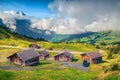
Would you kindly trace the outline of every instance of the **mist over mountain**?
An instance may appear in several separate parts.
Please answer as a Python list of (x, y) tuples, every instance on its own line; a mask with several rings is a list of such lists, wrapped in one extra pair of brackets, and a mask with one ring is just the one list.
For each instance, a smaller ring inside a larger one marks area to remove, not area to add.
[[(52, 27), (47, 27), (49, 26), (47, 25), (51, 23), (49, 22), (44, 19), (38, 19), (31, 17), (27, 16), (24, 12), (20, 11), (15, 12), (13, 11), (3, 11), (5, 12), (1, 12), (0, 15), (0, 25), (6, 26), (10, 30), (13, 32), (17, 32), (19, 34), (24, 35), (35, 38), (35, 39), (39, 38), (43, 38), (50, 41), (54, 42), (61, 41), (68, 41), (74, 39), (78, 39), (92, 35), (95, 33), (97, 32), (87, 31), (86, 31), (74, 34), (58, 34), (58, 33), (54, 31), (54, 26)], [(47, 24), (43, 24), (46, 23), (47, 23)], [(68, 30), (69, 32), (69, 29)], [(62, 33), (62, 30), (61, 31)]]
[[(18, 10), (20, 11), (8, 10), (0, 11), (0, 19), (1, 19), (0, 23), (1, 25), (5, 25), (8, 28), (13, 32), (16, 32), (20, 34), (29, 36), (35, 38), (40, 38), (40, 37), (44, 38), (48, 40), (52, 40), (58, 37), (62, 38), (62, 40), (68, 39), (72, 34), (72, 37), (76, 35), (86, 34), (87, 35), (86, 33), (94, 33), (102, 31), (106, 31), (111, 30), (116, 31), (120, 31), (120, 22), (119, 24), (120, 18), (120, 2), (116, 0), (113, 1), (111, 0), (111, 2), (102, 0), (98, 1), (94, 1), (94, 0), (89, 1), (85, 0), (86, 1), (80, 1), (76, 0), (70, 1), (65, 0), (65, 1), (60, 0), (56, 0), (48, 4), (48, 9), (55, 15), (47, 18), (36, 18), (32, 16), (29, 16), (22, 11)], [(69, 36), (69, 37), (66, 37), (66, 35)], [(65, 36), (64, 39), (63, 38), (63, 36)]]

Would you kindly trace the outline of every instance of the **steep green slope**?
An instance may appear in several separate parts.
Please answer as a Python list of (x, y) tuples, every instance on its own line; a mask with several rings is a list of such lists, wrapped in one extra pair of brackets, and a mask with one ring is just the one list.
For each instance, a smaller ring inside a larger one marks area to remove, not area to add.
[(4, 27), (0, 26), (0, 39), (9, 38), (10, 38), (10, 33), (7, 32)]
[(15, 46), (26, 47), (32, 42), (34, 42), (37, 41), (32, 38), (26, 36), (18, 35), (20, 34), (10, 32), (8, 29), (2, 26), (0, 26), (0, 45), (8, 45)]
[(22, 35), (16, 34), (18, 33), (13, 33), (8, 30), (8, 28), (1, 26), (0, 27), (0, 39), (11, 39), (9, 38), (16, 39), (21, 39), (29, 41), (34, 41), (34, 39), (33, 38)]

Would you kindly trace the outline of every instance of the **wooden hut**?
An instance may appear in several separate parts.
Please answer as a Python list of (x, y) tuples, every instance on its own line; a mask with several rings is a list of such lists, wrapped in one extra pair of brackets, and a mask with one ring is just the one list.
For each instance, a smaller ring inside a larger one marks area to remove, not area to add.
[(11, 62), (12, 62), (19, 65), (24, 66), (34, 65), (38, 63), (39, 63), (39, 53), (32, 49), (28, 49), (30, 50), (25, 50), (21, 52), (18, 52), (8, 57), (8, 58), (10, 61)]
[(53, 50), (53, 48), (51, 47), (49, 48), (47, 49), (49, 50)]
[(38, 53), (41, 54), (39, 56), (40, 60), (44, 60), (50, 57), (49, 56), (49, 55), (47, 51), (45, 50), (42, 51)]
[(95, 64), (103, 62), (102, 61), (102, 54), (101, 54), (98, 52), (91, 52), (87, 53), (81, 54), (81, 56), (84, 62), (85, 59), (87, 62)]
[(30, 43), (29, 48), (40, 49), (41, 47), (36, 44), (31, 44)]
[(61, 52), (53, 57), (55, 58), (54, 59), (59, 61), (66, 62), (71, 62), (73, 59), (73, 54), (71, 54), (71, 53), (67, 51), (63, 51)]

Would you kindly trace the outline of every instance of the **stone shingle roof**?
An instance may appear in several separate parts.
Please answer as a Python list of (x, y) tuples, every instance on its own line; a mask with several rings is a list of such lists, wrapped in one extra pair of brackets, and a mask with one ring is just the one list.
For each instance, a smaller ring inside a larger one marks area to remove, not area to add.
[(47, 51), (45, 50), (42, 51), (38, 53), (40, 54), (44, 54), (44, 56), (48, 56), (49, 55)]
[(8, 57), (9, 58), (13, 56), (13, 55), (17, 55), (18, 57), (24, 61), (31, 59), (35, 57), (39, 56), (39, 53), (37, 52), (33, 49), (27, 49), (29, 50), (24, 50), (20, 52), (18, 52)]
[(39, 48), (37, 49), (42, 48), (36, 44), (30, 44), (29, 47), (32, 48)]
[(62, 54), (63, 54), (71, 58), (73, 58), (73, 54), (67, 51), (62, 51), (58, 54), (54, 56), (58, 56)]
[(86, 54), (88, 56), (93, 59), (95, 58), (102, 57), (102, 56), (103, 55), (98, 52), (90, 52)]

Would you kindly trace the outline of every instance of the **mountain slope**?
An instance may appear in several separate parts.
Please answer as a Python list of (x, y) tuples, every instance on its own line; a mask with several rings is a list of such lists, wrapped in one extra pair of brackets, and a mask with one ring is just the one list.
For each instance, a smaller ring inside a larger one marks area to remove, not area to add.
[(0, 39), (19, 39), (29, 41), (34, 41), (34, 39), (30, 37), (20, 35), (16, 33), (10, 32), (8, 28), (1, 26), (0, 27)]
[[(117, 37), (120, 37), (119, 34), (119, 32), (111, 31), (112, 32), (107, 31), (103, 32), (87, 32), (75, 34), (58, 34), (53, 30), (52, 29), (52, 28), (53, 26), (55, 30), (56, 29), (58, 28), (55, 28), (59, 26), (54, 27), (54, 25), (52, 25), (52, 27), (49, 27), (50, 26), (45, 24), (50, 23), (45, 21), (47, 20), (36, 19), (32, 17), (27, 16), (27, 15), (23, 13), (25, 12), (19, 11), (18, 12), (8, 13), (4, 13), (6, 12), (1, 13), (0, 20), (0, 25), (5, 26), (11, 31), (17, 33), (21, 35), (23, 35), (34, 38), (34, 39), (43, 38), (46, 40), (50, 41), (51, 42), (80, 42), (91, 43), (93, 44), (97, 42), (101, 42), (105, 41), (114, 42), (114, 41), (116, 42), (120, 39)], [(10, 36), (8, 34), (4, 33), (4, 34), (6, 34), (4, 37), (5, 37), (9, 38)], [(1, 38), (2, 36), (3, 38), (3, 34), (1, 34)], [(1, 30), (1, 33), (3, 33), (3, 32)], [(59, 28), (57, 29), (60, 30)], [(69, 32), (69, 29), (68, 30)]]
[(120, 33), (119, 35), (120, 32), (118, 31), (104, 31), (102, 32), (98, 32), (94, 34), (89, 35), (91, 36), (86, 36), (82, 38), (77, 39), (75, 38), (69, 41), (72, 42), (76, 42), (87, 43), (96, 44), (94, 43), (98, 43), (102, 44), (100, 43), (111, 44), (115, 44), (120, 42)]
[[(11, 25), (16, 26), (15, 29), (15, 31), (11, 31), (14, 30), (8, 27), (10, 31), (15, 32), (21, 35), (25, 35), (29, 37), (31, 37), (35, 39), (40, 38), (44, 38), (44, 39), (49, 41), (52, 42), (61, 42), (68, 41), (74, 39), (78, 39), (82, 38), (86, 36), (89, 36), (95, 33), (93, 32), (89, 32), (77, 34), (56, 34), (55, 32), (46, 30), (39, 29), (39, 30), (35, 28), (30, 28), (31, 24), (31, 21), (28, 19), (15, 19), (16, 23), (15, 21), (15, 24), (7, 23), (7, 25)], [(0, 24), (1, 22), (1, 25), (6, 26), (3, 22), (1, 18)], [(46, 34), (47, 31), (51, 33), (50, 34)]]
[(0, 45), (7, 45), (11, 46), (24, 47), (28, 47), (29, 44), (37, 42), (36, 41), (36, 40), (33, 39), (33, 38), (25, 36), (19, 35), (20, 34), (10, 32), (8, 28), (1, 26), (0, 27)]
[[(78, 34), (57, 34), (54, 32), (50, 31), (50, 34), (46, 34), (47, 30), (42, 30), (42, 29), (40, 30), (39, 28), (39, 30), (35, 28), (30, 28), (31, 22), (29, 19), (14, 19), (16, 20), (16, 24), (14, 24), (14, 26), (18, 26), (14, 29), (17, 31), (13, 32), (14, 34), (13, 34), (10, 31), (12, 30), (9, 28), (1, 27), (4, 28), (4, 30), (1, 29), (0, 32), (0, 39), (5, 38), (9, 38), (11, 37), (10, 34), (14, 35), (14, 36), (18, 37), (16, 38), (20, 37), (20, 35), (25, 35), (26, 36), (34, 38), (34, 39), (43, 38), (46, 40), (50, 41), (51, 42), (75, 42), (90, 43), (92, 44), (97, 43), (104, 43), (102, 42), (109, 43), (113, 43), (120, 42), (120, 37), (119, 33), (120, 31), (112, 31), (96, 32), (86, 32)], [(0, 20), (0, 25), (5, 26), (6, 26), (3, 22), (1, 18)], [(19, 35), (16, 35), (15, 34), (15, 32), (16, 33), (21, 34)], [(5, 32), (5, 28), (8, 31), (6, 32)], [(23, 13), (18, 12), (22, 15)]]

